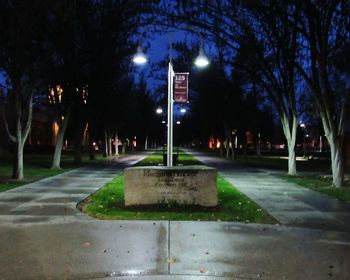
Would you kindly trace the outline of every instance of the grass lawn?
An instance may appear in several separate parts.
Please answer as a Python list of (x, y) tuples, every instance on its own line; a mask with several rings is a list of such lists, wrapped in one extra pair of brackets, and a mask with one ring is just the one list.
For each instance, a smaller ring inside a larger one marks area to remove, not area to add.
[[(237, 159), (238, 162), (244, 165), (250, 166), (258, 168), (280, 169), (287, 170), (288, 168), (288, 157), (270, 156), (265, 156), (257, 157), (253, 155), (246, 155), (248, 156), (239, 155)], [(297, 170), (306, 171), (326, 171), (326, 172), (331, 170), (330, 168), (331, 164), (329, 159), (324, 158), (304, 159), (298, 157), (296, 164), (297, 166)]]
[(294, 176), (282, 175), (282, 178), (286, 179), (287, 181), (295, 183), (304, 187), (306, 187), (328, 195), (346, 203), (350, 203), (350, 180), (346, 180), (344, 188), (339, 189), (339, 188), (332, 187), (332, 179), (328, 177), (316, 176)]
[[(190, 220), (213, 221), (236, 221), (250, 223), (267, 223), (274, 224), (279, 223), (258, 205), (243, 194), (222, 177), (218, 175), (217, 182), (219, 205), (213, 208), (182, 206), (170, 206), (166, 204), (162, 204), (143, 207), (130, 207), (128, 208), (124, 206), (124, 176), (118, 176), (86, 200), (81, 206), (81, 210), (89, 215), (99, 219), (114, 219), (121, 220), (125, 219), (136, 220)], [(162, 162), (162, 155), (158, 153), (149, 156), (137, 164), (138, 166), (145, 165), (154, 165)], [(196, 159), (189, 155), (181, 153), (179, 159), (180, 164), (186, 165), (201, 164)]]
[[(52, 158), (52, 154), (24, 154), (24, 179), (19, 181), (11, 179), (12, 169), (11, 156), (2, 156), (0, 159), (0, 192), (6, 191), (23, 185), (31, 182), (39, 180), (44, 178), (53, 176), (77, 167), (82, 166), (74, 164), (72, 154), (63, 153), (61, 160), (61, 170), (53, 170), (49, 169), (51, 162)], [(88, 155), (83, 155), (83, 165), (88, 162)], [(97, 157), (101, 159), (101, 156)]]
[(133, 208), (129, 209), (124, 206), (124, 176), (118, 176), (86, 200), (81, 206), (81, 210), (85, 213), (93, 217), (100, 219), (133, 220), (190, 220), (213, 221), (234, 221), (250, 223), (263, 223), (276, 224), (278, 222), (254, 202), (241, 193), (222, 177), (218, 176), (217, 182), (219, 202), (219, 206), (214, 208), (188, 209), (184, 206), (181, 210), (181, 206), (174, 209), (166, 205), (156, 205), (151, 208), (147, 206), (145, 211), (140, 208)]
[[(163, 165), (163, 158), (162, 153), (158, 152), (157, 152), (148, 156), (141, 161), (134, 165), (137, 166), (142, 166)], [(201, 165), (203, 164), (192, 156), (183, 152), (179, 152), (178, 163), (181, 165)]]

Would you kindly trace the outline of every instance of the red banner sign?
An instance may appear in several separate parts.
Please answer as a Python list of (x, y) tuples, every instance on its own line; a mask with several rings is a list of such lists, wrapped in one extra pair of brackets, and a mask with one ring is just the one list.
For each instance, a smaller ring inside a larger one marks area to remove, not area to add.
[(188, 100), (188, 77), (189, 73), (175, 73), (174, 80), (174, 101), (180, 103), (186, 103)]

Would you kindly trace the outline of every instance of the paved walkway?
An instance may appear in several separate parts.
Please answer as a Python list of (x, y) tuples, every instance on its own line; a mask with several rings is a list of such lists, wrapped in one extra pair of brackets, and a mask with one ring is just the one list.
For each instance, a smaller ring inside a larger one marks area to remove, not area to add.
[(220, 173), (243, 193), (252, 199), (284, 225), (318, 229), (340, 231), (350, 232), (350, 204), (347, 204), (315, 191), (305, 188), (293, 183), (288, 182), (275, 174), (266, 170), (245, 167), (226, 159), (205, 155), (201, 153), (192, 152), (193, 155), (208, 166), (216, 167)]
[[(127, 166), (142, 158), (142, 155), (134, 155), (118, 160), (114, 160), (103, 166), (99, 165), (78, 169), (6, 192), (0, 194), (0, 279), (129, 279), (164, 279), (181, 280), (198, 279), (203, 280), (220, 279), (350, 279), (350, 234), (341, 230), (319, 230), (289, 226), (285, 226), (214, 222), (125, 221), (99, 221), (82, 215), (76, 208), (76, 204), (118, 174)], [(234, 171), (232, 167), (220, 164), (221, 172)]]
[(114, 160), (103, 162), (69, 171), (56, 176), (47, 178), (40, 181), (34, 182), (21, 187), (10, 190), (6, 192), (0, 193), (0, 221), (4, 222), (9, 221), (12, 223), (16, 222), (20, 223), (31, 222), (35, 223), (42, 222), (60, 222), (89, 219), (90, 218), (81, 213), (77, 208), (77, 204), (111, 180), (117, 175), (121, 173), (125, 167), (132, 165), (144, 157), (144, 153), (140, 155), (133, 155)]

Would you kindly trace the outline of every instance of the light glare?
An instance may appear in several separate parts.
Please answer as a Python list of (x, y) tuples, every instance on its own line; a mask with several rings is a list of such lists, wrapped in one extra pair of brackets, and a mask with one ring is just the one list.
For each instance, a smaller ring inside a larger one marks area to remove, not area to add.
[(200, 47), (199, 52), (199, 54), (195, 60), (194, 63), (197, 67), (201, 68), (206, 67), (209, 63), (209, 61), (206, 55), (205, 55), (202, 47)]
[(194, 62), (196, 66), (202, 68), (207, 66), (208, 64), (209, 66), (209, 62), (208, 59), (204, 56), (198, 56), (195, 61), (196, 62)]
[(139, 65), (144, 64), (147, 62), (147, 58), (145, 54), (143, 52), (141, 47), (139, 46), (138, 45), (137, 51), (138, 52), (134, 55), (133, 60), (134, 63)]
[(135, 55), (133, 59), (133, 62), (136, 64), (145, 64), (147, 62), (147, 58), (143, 55), (145, 54), (141, 54), (139, 53)]

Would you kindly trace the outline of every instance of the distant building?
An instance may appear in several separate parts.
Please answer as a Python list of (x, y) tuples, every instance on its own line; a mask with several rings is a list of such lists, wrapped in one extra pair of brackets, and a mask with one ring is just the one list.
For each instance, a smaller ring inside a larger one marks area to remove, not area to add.
[(58, 131), (58, 127), (57, 123), (54, 119), (53, 115), (49, 111), (37, 110), (39, 109), (33, 111), (32, 125), (30, 133), (26, 142), (30, 145), (37, 146), (44, 146), (49, 147), (55, 145), (57, 137)]

